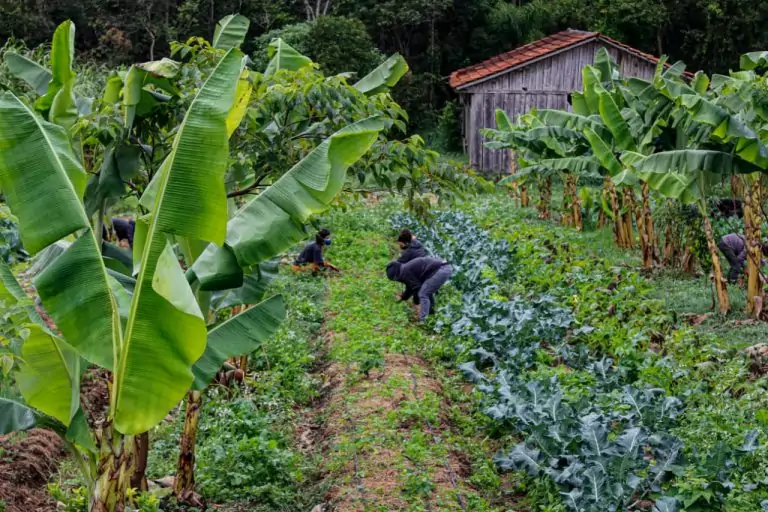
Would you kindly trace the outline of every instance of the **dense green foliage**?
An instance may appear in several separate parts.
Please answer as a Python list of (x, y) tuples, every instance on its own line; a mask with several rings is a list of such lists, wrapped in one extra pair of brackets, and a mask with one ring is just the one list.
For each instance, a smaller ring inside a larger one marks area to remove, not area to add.
[[(152, 59), (167, 52), (171, 41), (201, 35), (212, 40), (217, 20), (233, 12), (240, 12), (251, 21), (248, 42), (276, 29), (290, 42), (335, 73), (338, 60), (354, 42), (363, 42), (349, 57), (367, 61), (374, 51), (367, 41), (371, 39), (381, 54), (402, 53), (415, 71), (395, 94), (419, 127), (433, 124), (440, 108), (450, 93), (443, 78), (456, 69), (565, 28), (597, 30), (648, 53), (663, 54), (686, 61), (692, 68), (718, 73), (737, 67), (739, 55), (768, 45), (762, 28), (768, 15), (764, 6), (743, 0), (651, 0), (636, 2), (625, 0), (410, 0), (404, 1), (334, 0), (315, 3), (301, 0), (226, 0), (217, 2), (198, 0), (141, 0), (137, 3), (53, 0), (42, 4), (30, 1), (0, 1), (0, 42), (9, 37), (25, 40), (31, 47), (45, 42), (56, 25), (69, 17), (80, 27), (76, 46), (88, 59), (118, 63)], [(351, 21), (321, 21), (323, 13), (362, 21), (369, 36), (363, 36)], [(313, 31), (317, 32), (311, 39), (322, 46), (302, 47), (298, 42)], [(332, 27), (347, 28), (328, 37), (322, 35)], [(303, 24), (317, 20), (318, 29)], [(338, 71), (365, 68), (352, 66)], [(269, 37), (260, 41), (268, 45)]]

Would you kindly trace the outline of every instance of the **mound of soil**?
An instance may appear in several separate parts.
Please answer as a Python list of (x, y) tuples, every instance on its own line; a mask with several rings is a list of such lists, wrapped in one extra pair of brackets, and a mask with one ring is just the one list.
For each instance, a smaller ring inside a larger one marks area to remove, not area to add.
[(56, 472), (59, 461), (64, 457), (65, 453), (61, 440), (54, 432), (41, 429), (34, 429), (26, 433), (0, 437), (0, 502), (4, 502), (6, 512), (40, 512), (56, 510), (56, 505), (48, 494), (46, 485), (52, 474)]

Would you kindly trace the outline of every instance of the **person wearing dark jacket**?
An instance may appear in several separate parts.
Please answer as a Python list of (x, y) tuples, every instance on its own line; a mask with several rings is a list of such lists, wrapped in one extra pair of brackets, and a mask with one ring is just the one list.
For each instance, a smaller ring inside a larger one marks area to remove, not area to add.
[(416, 258), (428, 256), (428, 252), (423, 247), (419, 241), (412, 235), (411, 231), (407, 229), (403, 229), (400, 234), (397, 241), (401, 249), (401, 256), (396, 261), (402, 264), (404, 264)]
[(324, 260), (323, 253), (326, 247), (331, 245), (330, 231), (326, 229), (322, 229), (315, 235), (315, 241), (306, 246), (295, 261), (293, 267), (294, 270), (309, 269), (316, 273), (320, 268), (329, 268), (336, 271), (340, 271), (337, 267)]
[(402, 301), (406, 301), (413, 296), (414, 303), (420, 305), (420, 314), (419, 321), (423, 322), (432, 312), (435, 302), (435, 294), (441, 286), (445, 284), (452, 275), (452, 268), (450, 264), (443, 260), (430, 257), (420, 257), (403, 264), (397, 261), (390, 262), (386, 268), (387, 277), (391, 280), (403, 283), (406, 287), (405, 292), (398, 297)]
[[(731, 233), (722, 237), (718, 243), (718, 247), (730, 264), (730, 268), (728, 274), (728, 281), (731, 283), (736, 283), (744, 267), (747, 257), (747, 249), (746, 238), (742, 235), (735, 233)], [(764, 256), (768, 255), (768, 244), (761, 242), (761, 251)], [(765, 261), (761, 259), (760, 266), (764, 265)]]
[(735, 233), (731, 233), (722, 237), (718, 243), (718, 247), (730, 264), (730, 268), (728, 274), (728, 281), (731, 283), (736, 283), (746, 260), (746, 241), (743, 235)]
[[(133, 241), (135, 230), (135, 219), (111, 218), (112, 230), (113, 231), (118, 241), (126, 240), (131, 248), (133, 247)], [(104, 240), (109, 240), (109, 232), (104, 224), (102, 227), (102, 236)]]

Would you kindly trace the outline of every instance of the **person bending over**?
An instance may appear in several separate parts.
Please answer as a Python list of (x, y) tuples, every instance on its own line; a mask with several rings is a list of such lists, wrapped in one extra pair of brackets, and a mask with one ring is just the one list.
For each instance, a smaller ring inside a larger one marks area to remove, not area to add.
[[(730, 268), (728, 274), (728, 281), (731, 283), (736, 283), (744, 267), (747, 257), (747, 246), (746, 239), (743, 235), (736, 233), (731, 233), (722, 237), (718, 243), (718, 247), (730, 264)], [(768, 252), (768, 244), (761, 242), (761, 251), (764, 257)], [(765, 262), (761, 260), (760, 265), (762, 266)]]
[(398, 297), (402, 301), (406, 301), (413, 296), (414, 303), (420, 305), (420, 312), (419, 321), (423, 322), (433, 311), (435, 304), (435, 294), (450, 278), (453, 270), (450, 264), (443, 260), (430, 257), (420, 257), (403, 264), (398, 261), (391, 261), (386, 268), (387, 277), (391, 280), (405, 284), (406, 290)]
[(311, 269), (314, 274), (321, 268), (329, 268), (335, 271), (340, 271), (337, 267), (324, 260), (323, 254), (326, 248), (331, 245), (330, 231), (326, 229), (322, 229), (315, 235), (315, 241), (306, 246), (295, 261), (293, 266), (293, 270)]
[(400, 234), (397, 240), (401, 250), (401, 256), (396, 261), (402, 264), (404, 264), (416, 258), (423, 257), (427, 257), (428, 253), (419, 241), (414, 237), (409, 229), (403, 229)]

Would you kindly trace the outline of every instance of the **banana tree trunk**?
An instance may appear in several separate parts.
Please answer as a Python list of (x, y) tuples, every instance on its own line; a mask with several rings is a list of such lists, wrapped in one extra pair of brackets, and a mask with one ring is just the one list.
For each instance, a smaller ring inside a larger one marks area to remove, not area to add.
[(148, 459), (149, 443), (149, 437), (147, 432), (134, 436), (134, 471), (131, 477), (131, 488), (143, 491), (148, 491), (148, 483), (146, 477), (146, 471)]
[(733, 198), (741, 198), (743, 195), (746, 198), (742, 185), (737, 175), (732, 175), (730, 178), (730, 184), (731, 194)]
[(664, 236), (664, 246), (662, 256), (662, 266), (674, 266), (679, 259), (680, 248), (679, 245), (679, 240), (674, 236), (671, 224), (665, 227)]
[(618, 194), (614, 184), (609, 176), (606, 176), (605, 181), (605, 185), (609, 196), (611, 208), (613, 216), (614, 226), (614, 235), (616, 243), (619, 248), (625, 248), (626, 244), (624, 238), (623, 220), (620, 211), (618, 196)]
[(570, 183), (571, 191), (573, 224), (577, 231), (583, 231), (583, 222), (581, 208), (581, 201), (578, 194), (577, 185), (577, 180), (576, 176), (572, 174), (568, 176)]
[(571, 193), (569, 181), (567, 175), (563, 181), (563, 200), (561, 210), (561, 221), (562, 225), (568, 226), (572, 226), (572, 216), (571, 197)]
[(746, 313), (753, 316), (757, 310), (756, 306), (756, 299), (762, 301), (762, 287), (760, 275), (760, 265), (762, 257), (760, 224), (761, 220), (760, 210), (761, 188), (759, 176), (750, 176), (748, 179), (749, 187), (744, 196), (744, 219), (747, 248), (747, 271), (748, 275), (747, 288)]
[(707, 244), (712, 262), (714, 283), (720, 313), (727, 313), (729, 310), (729, 300), (726, 283), (723, 274), (717, 247), (714, 238), (712, 226), (706, 211), (706, 204), (700, 205)]
[(201, 410), (202, 400), (202, 394), (198, 391), (190, 391), (187, 396), (187, 406), (184, 425), (180, 442), (180, 453), (179, 457), (176, 477), (174, 483), (174, 491), (178, 499), (183, 502), (189, 501), (194, 495), (194, 472), (196, 439)]
[(123, 512), (126, 508), (126, 498), (134, 470), (134, 439), (130, 436), (125, 436), (114, 430), (111, 424), (106, 424), (99, 433), (99, 462), (97, 468), (97, 476), (89, 507), (89, 512)]
[[(516, 181), (512, 181), (509, 186), (509, 196), (516, 200), (520, 198), (519, 189), (519, 185)], [(510, 150), (509, 154), (510, 158), (509, 163), (509, 175), (516, 175), (516, 167), (515, 163), (516, 161), (515, 154), (514, 150)]]
[(550, 218), (550, 213), (549, 206), (551, 199), (551, 177), (547, 177), (539, 181), (540, 196), (538, 205), (539, 215), (539, 219), (546, 220)]
[(521, 183), (519, 188), (520, 194), (520, 203), (522, 207), (527, 207), (530, 205), (530, 201), (527, 189), (527, 187), (525, 183)]
[(622, 225), (624, 232), (625, 247), (630, 249), (634, 248), (633, 224), (632, 217), (634, 206), (634, 197), (630, 187), (624, 187), (622, 194), (622, 205), (623, 209), (622, 218)]
[(650, 204), (650, 193), (648, 183), (642, 182), (641, 190), (642, 200), (640, 210), (641, 214), (639, 218), (642, 222), (638, 222), (638, 228), (640, 234), (642, 249), (643, 268), (647, 270), (652, 269), (655, 258), (656, 251), (654, 230)]

